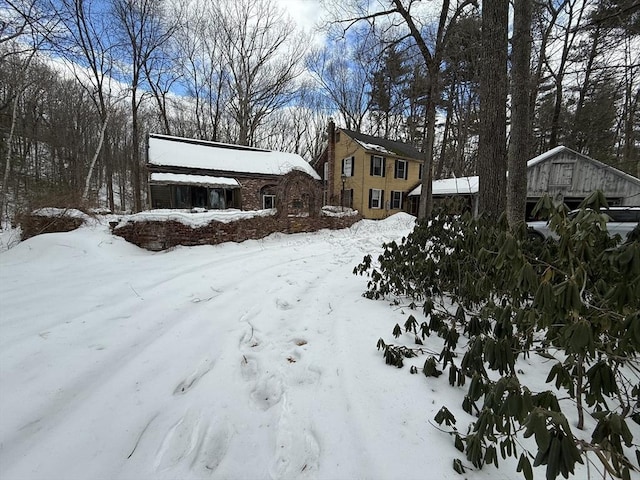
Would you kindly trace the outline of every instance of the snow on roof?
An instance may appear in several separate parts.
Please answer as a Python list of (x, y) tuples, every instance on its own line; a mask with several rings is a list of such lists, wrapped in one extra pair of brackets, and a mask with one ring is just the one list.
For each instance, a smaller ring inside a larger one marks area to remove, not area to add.
[(159, 166), (169, 166), (233, 172), (275, 175), (284, 175), (294, 170), (301, 170), (318, 180), (321, 178), (301, 156), (291, 153), (272, 151), (227, 144), (189, 139), (156, 134), (150, 134), (149, 139), (148, 160), (149, 164)]
[(383, 153), (389, 154), (393, 154), (394, 152), (389, 151), (388, 149), (383, 146), (375, 144), (369, 143), (364, 142), (358, 139), (355, 140), (365, 149), (371, 151), (377, 151)]
[[(472, 176), (470, 177), (450, 178), (437, 180), (432, 183), (432, 195), (438, 195), (467, 194), (473, 194), (478, 192), (479, 184), (479, 176)], [(421, 184), (409, 193), (409, 196), (417, 196), (421, 194)]]
[(530, 167), (547, 159), (553, 156), (562, 151), (567, 150), (571, 150), (566, 147), (561, 145), (560, 145), (537, 156), (527, 162), (527, 167)]
[(626, 179), (636, 184), (640, 184), (640, 180), (636, 177), (612, 166), (575, 151), (565, 146), (560, 145), (535, 157), (527, 162), (527, 169), (563, 151), (571, 152), (573, 154), (591, 162), (596, 165)]
[(162, 173), (153, 172), (150, 176), (151, 182), (156, 183), (187, 184), (192, 184), (215, 187), (239, 187), (239, 184), (237, 180), (232, 178), (198, 175), (197, 175)]

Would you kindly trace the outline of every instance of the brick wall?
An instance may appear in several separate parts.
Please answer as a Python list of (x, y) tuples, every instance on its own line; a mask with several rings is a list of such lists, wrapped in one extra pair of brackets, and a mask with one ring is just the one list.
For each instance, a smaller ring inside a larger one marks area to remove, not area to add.
[(230, 241), (241, 242), (246, 240), (263, 238), (275, 232), (292, 233), (312, 232), (324, 229), (339, 229), (346, 228), (362, 218), (358, 215), (345, 217), (331, 217), (327, 216), (315, 217), (255, 217), (228, 223), (214, 221), (205, 226), (195, 228), (176, 221), (155, 221), (135, 222), (131, 221), (117, 226), (113, 229), (113, 233), (136, 245), (149, 250), (158, 251), (170, 248), (179, 245), (190, 246), (210, 244), (212, 245)]
[(40, 234), (59, 232), (66, 232), (74, 230), (80, 227), (85, 221), (81, 218), (62, 216), (43, 216), (31, 214), (21, 215), (18, 219), (21, 229), (21, 239), (24, 240)]
[(238, 180), (241, 185), (241, 192), (242, 198), (241, 202), (242, 206), (242, 210), (259, 210), (263, 208), (261, 195), (260, 194), (262, 188), (269, 185), (276, 186), (279, 180), (268, 179), (240, 178)]

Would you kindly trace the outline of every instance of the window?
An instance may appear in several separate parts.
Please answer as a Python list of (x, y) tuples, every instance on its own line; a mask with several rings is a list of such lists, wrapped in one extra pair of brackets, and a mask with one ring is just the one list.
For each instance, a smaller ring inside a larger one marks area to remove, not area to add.
[(392, 191), (391, 194), (391, 204), (390, 208), (393, 210), (398, 210), (402, 208), (402, 192), (398, 191)]
[(379, 209), (383, 208), (384, 196), (384, 191), (379, 189), (369, 189), (369, 208), (374, 209)]
[(384, 177), (385, 175), (386, 160), (384, 157), (376, 156), (375, 155), (371, 157), (370, 172), (370, 176), (377, 176)]
[(347, 176), (345, 177), (350, 177), (354, 175), (354, 157), (352, 156), (342, 160), (342, 169), (341, 171), (342, 175)]
[(224, 189), (213, 188), (209, 190), (209, 205), (211, 209), (226, 209), (226, 197)]
[(276, 208), (275, 205), (275, 195), (273, 194), (267, 194), (263, 195), (263, 209), (271, 209)]
[(190, 187), (185, 185), (177, 185), (175, 188), (175, 197), (174, 208), (192, 208), (191, 201), (191, 194)]
[(196, 186), (191, 187), (192, 203), (192, 207), (203, 208), (207, 208), (207, 189), (204, 187)]
[(574, 167), (574, 163), (569, 163), (564, 162), (560, 163), (552, 163), (551, 167), (551, 171), (549, 185), (556, 186), (571, 186)]
[(401, 179), (407, 179), (408, 163), (407, 161), (403, 160), (395, 160), (394, 178)]
[(152, 208), (171, 208), (171, 187), (164, 185), (151, 185), (150, 188), (152, 203)]

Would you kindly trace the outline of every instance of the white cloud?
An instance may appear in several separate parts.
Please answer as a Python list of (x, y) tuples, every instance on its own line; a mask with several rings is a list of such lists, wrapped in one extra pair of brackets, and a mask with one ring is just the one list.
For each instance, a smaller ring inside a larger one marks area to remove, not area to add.
[(277, 2), (280, 6), (300, 28), (307, 32), (313, 31), (323, 12), (319, 0), (277, 0)]

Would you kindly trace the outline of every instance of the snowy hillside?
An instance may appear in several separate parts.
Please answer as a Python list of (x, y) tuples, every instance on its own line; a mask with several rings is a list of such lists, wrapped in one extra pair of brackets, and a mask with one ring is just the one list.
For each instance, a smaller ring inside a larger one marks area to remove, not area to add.
[[(462, 479), (451, 467), (453, 457), (466, 461), (449, 436), (433, 426), (433, 417), (444, 403), (463, 418), (460, 404), (463, 392), (450, 389), (445, 378), (430, 379), (385, 365), (375, 346), (379, 337), (388, 338), (395, 323), (406, 321), (407, 310), (361, 297), (367, 279), (351, 274), (365, 253), (379, 253), (382, 242), (400, 238), (411, 230), (414, 218), (401, 213), (381, 222), (361, 221), (349, 229), (297, 235), (275, 235), (260, 241), (176, 249), (160, 253), (147, 252), (110, 235), (102, 224), (72, 232), (37, 236), (0, 255), (0, 479), (183, 479), (200, 478), (259, 479), (313, 478), (326, 479)], [(499, 471), (492, 467), (468, 472), (466, 478), (522, 478), (508, 460)], [(544, 469), (534, 473), (543, 479)]]

